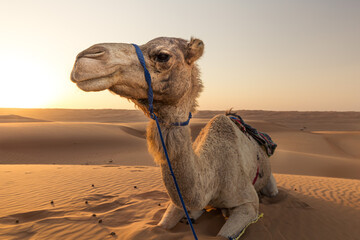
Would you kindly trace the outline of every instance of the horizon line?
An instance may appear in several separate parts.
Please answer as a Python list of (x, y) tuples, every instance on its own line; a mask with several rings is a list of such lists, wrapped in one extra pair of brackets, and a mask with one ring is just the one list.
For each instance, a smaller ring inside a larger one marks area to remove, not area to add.
[[(6, 109), (11, 110), (9, 109), (20, 110), (114, 110), (135, 111), (142, 111), (138, 109), (113, 108), (25, 108), (27, 107), (22, 108), (14, 107), (15, 108), (9, 107), (0, 107), (0, 109)], [(351, 112), (356, 113), (360, 113), (360, 111), (354, 110), (274, 110), (254, 109), (236, 109), (233, 111), (253, 111), (274, 112), (341, 112), (346, 113)], [(229, 109), (211, 110), (200, 109), (194, 112), (203, 112), (205, 111), (216, 112), (224, 111), (225, 112), (230, 110), (231, 109), (232, 111), (232, 108)]]

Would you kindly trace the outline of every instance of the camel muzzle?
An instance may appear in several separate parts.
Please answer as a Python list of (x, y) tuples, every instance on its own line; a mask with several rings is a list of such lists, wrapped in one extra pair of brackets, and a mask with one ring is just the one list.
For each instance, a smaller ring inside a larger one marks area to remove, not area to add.
[[(76, 83), (82, 89), (86, 91), (98, 91), (107, 89), (117, 83), (111, 76), (120, 69), (126, 69), (130, 66), (137, 60), (135, 55), (133, 53), (133, 45), (122, 43), (103, 43), (94, 45), (78, 54), (75, 61), (70, 77), (72, 82)], [(101, 82), (96, 83), (97, 79)], [(87, 81), (89, 84), (85, 85)]]
[(77, 55), (75, 63), (73, 69), (71, 73), (71, 81), (76, 83), (89, 80), (98, 78), (110, 73), (110, 74), (113, 72), (107, 72), (105, 68), (101, 69), (99, 67), (99, 62), (105, 62), (108, 55), (108, 51), (104, 46), (95, 45), (81, 52)]

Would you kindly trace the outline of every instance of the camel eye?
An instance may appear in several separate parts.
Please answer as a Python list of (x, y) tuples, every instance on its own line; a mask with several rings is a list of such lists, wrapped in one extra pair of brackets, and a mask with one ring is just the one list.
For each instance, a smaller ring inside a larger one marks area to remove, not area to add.
[(170, 55), (166, 53), (160, 53), (157, 55), (156, 56), (155, 60), (159, 62), (166, 62), (170, 59)]

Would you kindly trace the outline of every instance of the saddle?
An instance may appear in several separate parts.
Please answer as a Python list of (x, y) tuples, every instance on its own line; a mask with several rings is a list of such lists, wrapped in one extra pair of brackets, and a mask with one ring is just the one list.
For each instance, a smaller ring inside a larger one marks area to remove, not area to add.
[(274, 154), (274, 152), (277, 146), (277, 144), (273, 142), (271, 138), (268, 134), (261, 132), (247, 124), (244, 121), (240, 116), (234, 113), (230, 112), (226, 113), (226, 115), (237, 125), (242, 132), (250, 136), (255, 139), (258, 144), (263, 147), (265, 151), (269, 157)]

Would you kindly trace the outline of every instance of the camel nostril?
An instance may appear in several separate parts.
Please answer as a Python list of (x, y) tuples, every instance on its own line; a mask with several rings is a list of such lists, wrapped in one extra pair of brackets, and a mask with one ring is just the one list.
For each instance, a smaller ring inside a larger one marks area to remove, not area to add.
[(98, 58), (104, 55), (106, 52), (107, 51), (106, 48), (99, 46), (95, 46), (91, 47), (78, 54), (77, 58)]
[(82, 56), (82, 57), (91, 58), (96, 58), (101, 56), (105, 54), (105, 51), (100, 51), (92, 53), (87, 53)]

